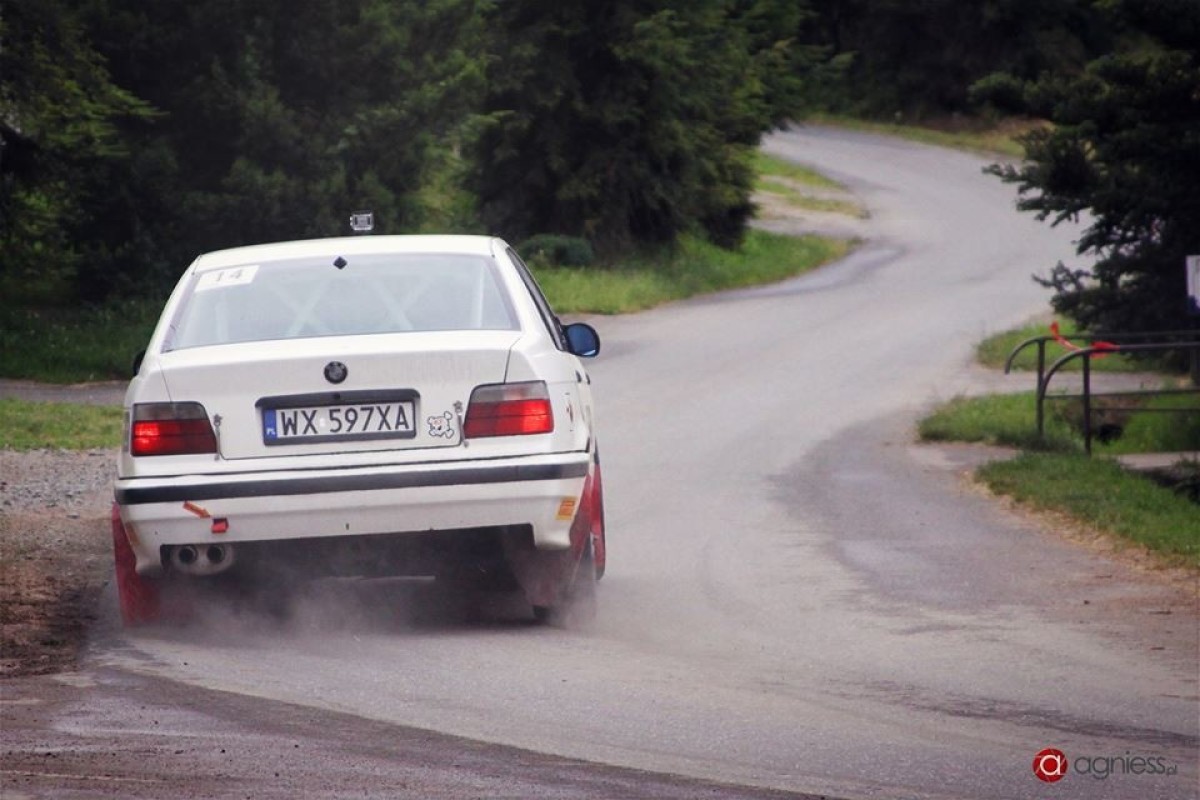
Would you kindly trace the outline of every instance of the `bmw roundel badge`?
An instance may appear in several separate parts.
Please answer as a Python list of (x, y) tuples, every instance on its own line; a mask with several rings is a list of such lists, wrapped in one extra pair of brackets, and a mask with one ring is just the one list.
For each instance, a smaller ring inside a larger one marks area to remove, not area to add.
[(325, 378), (332, 384), (339, 384), (343, 382), (348, 375), (348, 369), (345, 364), (337, 361), (332, 361), (325, 366), (324, 371)]

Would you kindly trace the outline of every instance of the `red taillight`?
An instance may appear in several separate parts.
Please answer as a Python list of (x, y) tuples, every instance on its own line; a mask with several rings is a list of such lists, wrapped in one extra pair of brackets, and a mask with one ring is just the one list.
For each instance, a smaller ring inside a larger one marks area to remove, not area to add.
[(473, 391), (463, 427), (465, 438), (472, 438), (549, 433), (554, 431), (553, 414), (546, 384), (539, 381), (526, 383), (489, 385), (478, 387)]
[(134, 405), (131, 428), (130, 451), (133, 456), (171, 455), (217, 453), (216, 437), (204, 408), (199, 403), (154, 403)]

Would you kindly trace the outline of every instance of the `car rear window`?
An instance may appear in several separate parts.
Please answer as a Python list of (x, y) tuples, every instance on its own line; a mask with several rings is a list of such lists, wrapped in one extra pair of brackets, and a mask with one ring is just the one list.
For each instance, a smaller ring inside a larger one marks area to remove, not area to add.
[(401, 254), (319, 258), (247, 264), (195, 273), (188, 292), (175, 317), (164, 349), (169, 350), (242, 342), (332, 336), (450, 330), (516, 330), (516, 318), (491, 259), (479, 256), (446, 254)]

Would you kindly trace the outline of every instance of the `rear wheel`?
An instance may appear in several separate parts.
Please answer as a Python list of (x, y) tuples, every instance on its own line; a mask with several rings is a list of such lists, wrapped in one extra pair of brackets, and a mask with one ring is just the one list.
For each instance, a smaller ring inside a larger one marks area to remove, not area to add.
[(595, 558), (595, 542), (590, 538), (578, 565), (574, 582), (571, 587), (567, 611), (572, 617), (571, 622), (575, 624), (591, 624), (597, 616), (597, 583), (601, 574)]
[(533, 612), (535, 620), (540, 623), (575, 629), (588, 626), (594, 621), (597, 615), (597, 597), (596, 586), (598, 579), (593, 544), (590, 536), (583, 552), (577, 563), (574, 576), (567, 589), (553, 606), (533, 605)]

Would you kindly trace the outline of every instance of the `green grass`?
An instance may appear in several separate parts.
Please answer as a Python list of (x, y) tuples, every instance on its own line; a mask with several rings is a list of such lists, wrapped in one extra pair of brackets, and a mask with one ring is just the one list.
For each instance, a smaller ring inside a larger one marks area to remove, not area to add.
[[(1120, 437), (1110, 443), (1093, 445), (1094, 453), (1115, 455), (1139, 453), (1189, 451), (1200, 451), (1200, 394), (1162, 396), (1145, 400), (1146, 412), (1129, 414), (1110, 412), (1122, 429)], [(1129, 398), (1113, 398), (1114, 403), (1128, 404)], [(1165, 413), (1166, 409), (1182, 410), (1187, 413)]]
[(34, 310), (0, 307), (0, 377), (31, 379), (53, 383), (68, 383), (129, 378), (134, 356), (146, 346), (164, 301), (141, 300), (99, 308)]
[(3, 397), (0, 401), (0, 448), (22, 450), (43, 448), (84, 449), (116, 447), (120, 445), (123, 422), (123, 410), (119, 407), (31, 402)]
[(792, 184), (783, 179), (779, 179), (772, 176), (763, 176), (757, 183), (759, 191), (777, 196), (790, 206), (819, 212), (840, 214), (858, 218), (866, 218), (867, 214), (863, 208), (852, 201), (833, 197), (812, 195), (799, 190)]
[(603, 268), (585, 268), (535, 267), (537, 277), (552, 306), (560, 313), (626, 313), (650, 308), (668, 302), (715, 291), (772, 283), (801, 274), (846, 254), (853, 245), (849, 242), (812, 236), (794, 237), (751, 230), (739, 250), (728, 251), (694, 238), (685, 238), (672, 255), (633, 259), (617, 267)]
[[(1073, 453), (1084, 452), (1081, 422), (1081, 403), (1077, 400), (1049, 396), (1045, 404), (1045, 438), (1040, 442), (1036, 435), (1036, 400), (1033, 391), (1006, 395), (989, 395), (972, 398), (956, 398), (938, 408), (919, 423), (918, 432), (922, 440), (974, 442), (1033, 450)], [(1156, 411), (1137, 413), (1102, 411), (1093, 415), (1094, 430), (1106, 423), (1118, 424), (1122, 430), (1119, 437), (1106, 444), (1093, 438), (1093, 452), (1099, 455), (1116, 455), (1200, 450), (1200, 395), (1176, 395), (1142, 399), (1145, 407)], [(1105, 404), (1129, 404), (1130, 398), (1097, 398), (1095, 409), (1102, 409)], [(1162, 409), (1182, 409), (1191, 413), (1162, 413)]]
[(1070, 452), (1081, 450), (1081, 445), (1068, 424), (1048, 411), (1044, 441), (1038, 442), (1036, 431), (1036, 399), (1033, 391), (1008, 395), (990, 395), (972, 398), (956, 398), (941, 406), (920, 422), (918, 429), (920, 437), (926, 441), (959, 441), (1022, 448)]
[[(755, 155), (754, 165), (758, 176), (755, 185), (756, 191), (773, 195), (792, 207), (827, 213), (832, 213), (865, 219), (867, 213), (846, 191), (845, 187), (814, 170), (758, 151)], [(846, 196), (837, 196), (843, 192)]]
[[(983, 365), (1002, 370), (1009, 355), (1020, 344), (1035, 337), (1050, 335), (1049, 324), (1032, 323), (1023, 327), (999, 333), (985, 339), (977, 346), (977, 360)], [(1136, 361), (1125, 355), (1108, 355), (1090, 360), (1092, 370), (1100, 372), (1133, 372), (1150, 368), (1145, 362)], [(1037, 371), (1037, 345), (1030, 345), (1021, 352), (1014, 361), (1013, 370)], [(1054, 340), (1045, 344), (1046, 368), (1051, 365), (1070, 350)], [(1076, 358), (1064, 365), (1063, 370), (1077, 372), (1082, 369), (1082, 358)], [(1088, 343), (1078, 339), (1075, 333), (1064, 332), (1063, 337), (1080, 347)]]
[(1040, 124), (1032, 121), (1009, 120), (997, 125), (982, 125), (972, 120), (936, 120), (923, 124), (907, 124), (902, 121), (891, 123), (869, 121), (839, 115), (823, 114), (813, 114), (803, 121), (898, 137), (911, 141), (979, 153), (986, 155), (1024, 158), (1024, 147), (1016, 140), (1020, 136)]
[(1200, 506), (1144, 477), (1128, 472), (1109, 459), (1064, 454), (1026, 453), (1011, 461), (994, 462), (979, 469), (977, 476), (994, 491), (1011, 496), (1020, 502), (1041, 510), (1062, 511), (1101, 530), (1142, 545), (1167, 557), (1171, 562), (1195, 568), (1200, 567)]
[(756, 173), (760, 176), (773, 176), (785, 178), (793, 182), (815, 189), (846, 191), (844, 186), (813, 169), (779, 158), (767, 154), (756, 150), (753, 163)]

